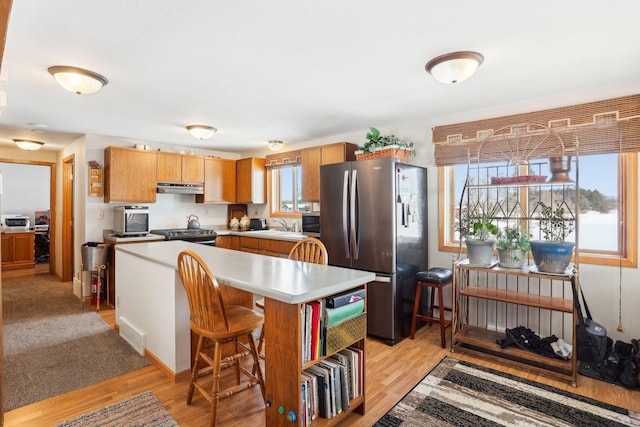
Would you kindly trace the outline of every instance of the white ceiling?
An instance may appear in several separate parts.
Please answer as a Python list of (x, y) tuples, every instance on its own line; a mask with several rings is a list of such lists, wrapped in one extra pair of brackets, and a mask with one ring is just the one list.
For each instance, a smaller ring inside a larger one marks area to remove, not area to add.
[[(137, 140), (239, 152), (265, 147), (265, 140), (279, 139), (292, 144), (406, 121), (425, 120), (439, 124), (479, 118), (469, 112), (513, 106), (553, 107), (640, 93), (640, 1), (632, 0), (603, 1), (599, 0), (480, 1), (386, 0), (183, 0), (14, 0), (2, 64), (7, 106), (0, 116), (0, 147), (11, 143), (11, 138), (28, 137), (46, 142), (49, 149), (58, 149), (83, 134), (104, 135)], [(457, 50), (476, 50), (485, 56), (484, 63), (470, 80), (456, 85), (438, 84), (423, 67), (431, 57)], [(63, 90), (46, 71), (52, 65), (72, 65), (92, 70), (106, 76), (110, 83), (94, 95), (76, 95)], [(191, 124), (207, 124), (219, 128), (218, 133), (202, 143), (189, 135), (184, 126)], [(33, 124), (47, 125), (45, 133), (32, 133)]]

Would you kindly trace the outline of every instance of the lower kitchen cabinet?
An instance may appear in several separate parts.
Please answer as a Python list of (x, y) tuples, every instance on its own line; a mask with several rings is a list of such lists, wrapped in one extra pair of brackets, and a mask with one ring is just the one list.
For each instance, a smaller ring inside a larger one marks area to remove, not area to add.
[(249, 237), (239, 236), (239, 250), (241, 251), (284, 258), (287, 258), (291, 250), (296, 242), (280, 240)]
[(3, 271), (30, 268), (35, 267), (34, 252), (34, 232), (24, 232), (17, 232), (3, 233), (1, 237), (2, 267)]

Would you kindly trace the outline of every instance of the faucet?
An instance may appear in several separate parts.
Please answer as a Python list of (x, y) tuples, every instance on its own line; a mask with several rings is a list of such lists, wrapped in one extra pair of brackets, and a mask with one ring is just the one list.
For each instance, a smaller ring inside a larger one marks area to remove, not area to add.
[(276, 218), (272, 218), (272, 221), (277, 223), (281, 225), (283, 227), (284, 231), (289, 231), (286, 221), (282, 219)]

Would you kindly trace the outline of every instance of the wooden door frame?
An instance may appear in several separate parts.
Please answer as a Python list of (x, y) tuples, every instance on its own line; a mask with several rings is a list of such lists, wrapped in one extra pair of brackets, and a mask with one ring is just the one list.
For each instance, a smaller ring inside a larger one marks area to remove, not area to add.
[(71, 154), (63, 159), (62, 164), (62, 223), (61, 221), (62, 249), (61, 253), (62, 259), (62, 269), (61, 273), (62, 281), (66, 282), (73, 280), (74, 270), (74, 183), (75, 161), (75, 155)]

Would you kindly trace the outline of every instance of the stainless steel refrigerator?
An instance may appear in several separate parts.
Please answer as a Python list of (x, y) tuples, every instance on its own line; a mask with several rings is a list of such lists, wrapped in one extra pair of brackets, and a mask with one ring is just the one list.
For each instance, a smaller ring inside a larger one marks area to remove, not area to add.
[[(427, 172), (425, 168), (397, 162), (393, 159), (384, 158), (325, 165), (320, 167), (320, 238), (327, 248), (331, 265), (357, 269), (376, 273), (376, 281), (367, 284), (367, 334), (383, 339), (388, 345), (393, 345), (409, 335), (416, 287), (416, 273), (428, 268), (427, 215)], [(423, 309), (427, 307), (425, 295), (421, 303)]]

